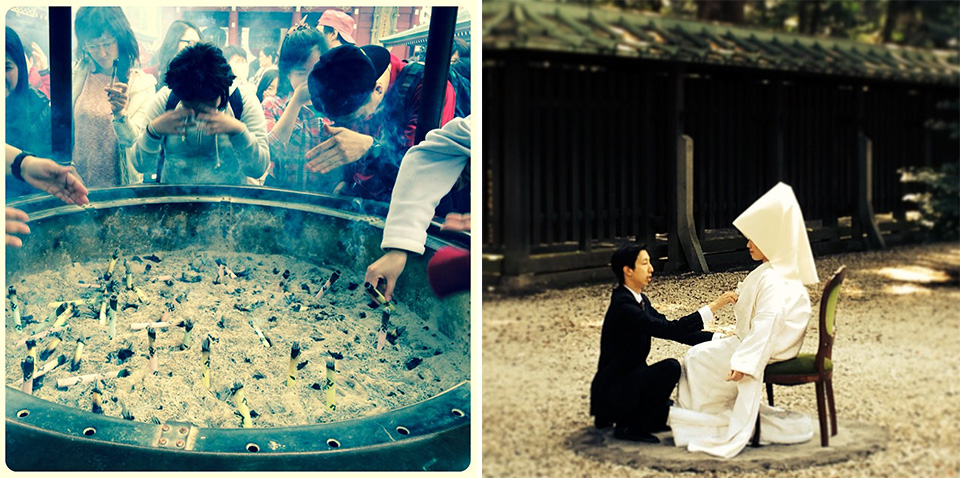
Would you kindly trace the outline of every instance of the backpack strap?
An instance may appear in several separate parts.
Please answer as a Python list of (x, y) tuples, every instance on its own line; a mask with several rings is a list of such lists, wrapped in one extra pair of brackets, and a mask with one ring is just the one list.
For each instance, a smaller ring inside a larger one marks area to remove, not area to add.
[(422, 80), (423, 74), (423, 65), (416, 63), (407, 63), (400, 72), (396, 80), (395, 86), (397, 90), (398, 97), (403, 101), (403, 106), (405, 109), (411, 107), (417, 84)]
[(239, 88), (235, 88), (233, 92), (228, 98), (228, 101), (234, 113), (234, 115), (238, 121), (242, 121), (241, 118), (243, 110), (243, 103)]

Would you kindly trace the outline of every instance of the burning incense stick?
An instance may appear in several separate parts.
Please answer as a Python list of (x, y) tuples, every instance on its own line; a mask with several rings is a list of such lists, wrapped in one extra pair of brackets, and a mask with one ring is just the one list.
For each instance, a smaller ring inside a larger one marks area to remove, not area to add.
[(255, 325), (254, 325), (253, 321), (248, 321), (249, 324), (254, 330), (259, 337), (263, 345), (268, 348), (272, 345), (270, 341), (266, 338), (261, 330)]
[(37, 345), (36, 340), (32, 339), (26, 339), (27, 353), (28, 357), (32, 357), (34, 362), (37, 361)]
[(132, 373), (127, 369), (122, 369), (114, 372), (90, 374), (58, 379), (57, 384), (57, 388), (68, 388), (72, 386), (95, 382), (97, 380), (101, 380), (111, 378), (121, 378), (129, 376)]
[(129, 411), (125, 405), (125, 404), (122, 399), (118, 399), (118, 404), (120, 405), (122, 418), (126, 420), (134, 420), (134, 415)]
[(108, 303), (108, 299), (106, 295), (107, 294), (103, 294), (99, 315), (100, 326), (106, 325), (106, 311)]
[(189, 349), (192, 337), (191, 332), (193, 328), (193, 324), (191, 320), (188, 319), (183, 322), (184, 330), (184, 334), (182, 342), (180, 346), (180, 350), (184, 350)]
[(377, 337), (377, 344), (376, 348), (378, 351), (382, 350), (385, 344), (386, 340), (387, 333), (387, 329), (389, 325), (390, 313), (385, 310), (382, 315), (381, 325), (378, 332)]
[[(51, 328), (60, 328), (66, 323), (67, 319), (71, 317), (74, 313), (77, 307), (70, 303), (64, 303), (55, 310), (56, 315), (57, 315), (56, 319), (51, 326)], [(69, 308), (69, 314), (67, 311)]]
[(72, 372), (78, 370), (81, 364), (82, 360), (82, 356), (85, 343), (82, 338), (78, 338), (76, 347), (71, 364), (70, 371)]
[(17, 346), (25, 345), (29, 340), (33, 340), (34, 342), (39, 339), (47, 336), (53, 333), (62, 331), (65, 328), (61, 327), (54, 327), (44, 331), (38, 332), (30, 336), (23, 338), (16, 342)]
[(110, 86), (111, 89), (114, 88), (115, 81), (117, 77), (119, 63), (119, 59), (115, 59), (113, 60)]
[(340, 270), (335, 270), (325, 283), (321, 287), (314, 298), (321, 299), (326, 292), (331, 288), (340, 276)]
[(66, 362), (66, 356), (62, 354), (56, 359), (58, 360), (48, 362), (41, 367), (39, 371), (34, 374), (33, 378), (36, 379), (41, 377), (53, 370), (62, 365)]
[(102, 393), (99, 388), (95, 385), (91, 392), (92, 404), (92, 412), (96, 414), (103, 414), (102, 403)]
[(61, 342), (61, 337), (62, 331), (57, 333), (51, 334), (52, 338), (47, 344), (43, 351), (41, 352), (39, 357), (40, 361), (45, 361), (49, 356), (53, 354)]
[(8, 290), (8, 294), (11, 306), (11, 312), (13, 316), (13, 320), (16, 327), (22, 327), (21, 314), (20, 310), (20, 306), (18, 302), (17, 294), (16, 290), (14, 286), (9, 286)]
[(252, 428), (252, 420), (250, 416), (250, 412), (244, 392), (242, 383), (238, 382), (234, 382), (234, 397), (237, 408), (242, 418), (242, 428)]
[(326, 365), (326, 403), (329, 410), (334, 411), (336, 408), (335, 399), (336, 401), (335, 384), (335, 360), (327, 360)]
[(21, 388), (22, 392), (29, 394), (32, 394), (33, 388), (33, 375), (35, 363), (33, 357), (28, 355), (22, 362), (22, 368), (24, 379)]
[(144, 298), (142, 291), (137, 287), (133, 285), (133, 289), (137, 296), (140, 303), (146, 304), (147, 302)]
[(130, 323), (129, 330), (133, 331), (137, 331), (145, 329), (158, 329), (167, 328), (174, 324), (167, 322), (159, 321), (161, 322), (148, 322)]
[[(111, 259), (106, 273), (104, 276), (104, 281), (109, 281), (113, 274), (119, 255), (119, 247), (114, 252)], [(112, 88), (112, 82), (111, 85)]]
[(299, 342), (294, 341), (292, 345), (291, 349), (289, 365), (288, 366), (288, 376), (286, 384), (289, 387), (294, 385), (296, 381), (297, 360), (300, 355), (300, 347)]
[(395, 311), (393, 304), (386, 300), (386, 298), (382, 295), (378, 289), (368, 282), (364, 282), (364, 288), (366, 292), (371, 298), (374, 301), (381, 305), (387, 310), (391, 312)]
[(125, 286), (127, 290), (133, 290), (132, 281), (132, 272), (127, 264), (126, 258), (123, 263), (125, 271), (125, 276), (124, 280)]
[(19, 305), (14, 301), (12, 299), (10, 310), (11, 308), (11, 313), (13, 317), (14, 324), (18, 329), (22, 327), (21, 313)]
[(210, 337), (208, 336), (204, 338), (201, 346), (202, 360), (202, 370), (201, 381), (203, 386), (210, 389), (210, 365), (211, 361), (210, 356), (211, 351), (210, 348)]
[(148, 338), (149, 367), (149, 371), (156, 376), (158, 373), (158, 366), (157, 353), (155, 345), (156, 337), (156, 330), (153, 328), (147, 328)]
[(118, 310), (118, 300), (117, 295), (113, 294), (110, 298), (110, 307), (108, 313), (108, 339), (112, 341), (116, 334), (116, 318)]

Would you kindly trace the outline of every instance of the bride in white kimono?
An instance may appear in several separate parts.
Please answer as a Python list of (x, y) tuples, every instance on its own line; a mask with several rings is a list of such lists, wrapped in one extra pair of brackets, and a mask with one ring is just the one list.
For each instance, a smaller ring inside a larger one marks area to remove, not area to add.
[(725, 458), (736, 456), (753, 436), (758, 412), (761, 418), (761, 443), (803, 443), (813, 437), (813, 425), (810, 417), (768, 406), (762, 402), (764, 368), (770, 363), (792, 359), (799, 353), (811, 314), (809, 295), (804, 285), (819, 282), (801, 211), (791, 187), (780, 182), (735, 219), (734, 224), (749, 240), (748, 245), (752, 259), (764, 261), (738, 287), (739, 298), (735, 307), (736, 327), (733, 335), (702, 343), (691, 348), (686, 355), (680, 380), (677, 406), (671, 407), (668, 420), (677, 446)]

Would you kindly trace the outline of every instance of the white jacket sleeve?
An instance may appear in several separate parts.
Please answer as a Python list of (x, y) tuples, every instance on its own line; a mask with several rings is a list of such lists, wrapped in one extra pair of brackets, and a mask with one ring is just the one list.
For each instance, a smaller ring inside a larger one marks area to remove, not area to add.
[(471, 157), (471, 116), (466, 118), (454, 118), (442, 128), (429, 132), (423, 141), (409, 150), (402, 160), (386, 220), (381, 247), (401, 249), (420, 254), (424, 252), (428, 226), (440, 201), (453, 187)]
[(765, 367), (769, 361), (777, 336), (783, 324), (785, 298), (783, 293), (784, 289), (776, 280), (767, 279), (760, 282), (757, 286), (759, 290), (750, 330), (740, 344), (730, 360), (730, 368), (751, 376), (759, 380)]
[(155, 94), (156, 79), (152, 75), (145, 73), (141, 70), (132, 70), (128, 82), (128, 102), (125, 114), (128, 120), (121, 122), (113, 122), (119, 145), (125, 148), (133, 146), (138, 138), (142, 127), (133, 121), (135, 115)]
[(162, 139), (158, 140), (151, 137), (146, 131), (146, 127), (151, 121), (165, 112), (166, 102), (171, 90), (166, 86), (157, 92), (141, 107), (137, 109), (129, 120), (133, 129), (138, 132), (138, 138), (135, 145), (135, 153), (132, 162), (137, 171), (147, 175), (156, 173), (157, 165), (161, 151)]

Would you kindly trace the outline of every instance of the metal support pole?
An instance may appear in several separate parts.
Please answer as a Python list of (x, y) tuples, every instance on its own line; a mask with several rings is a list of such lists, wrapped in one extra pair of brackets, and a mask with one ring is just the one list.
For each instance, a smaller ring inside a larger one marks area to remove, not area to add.
[(432, 7), (428, 37), (428, 45), (422, 82), (421, 102), (415, 139), (415, 143), (422, 141), (427, 132), (440, 126), (441, 115), (449, 71), (451, 51), (457, 16), (457, 7)]
[(51, 111), (52, 159), (62, 164), (70, 164), (72, 160), (73, 132), (72, 125), (72, 86), (71, 63), (71, 7), (57, 6), (49, 8), (49, 27), (50, 47), (49, 65), (51, 84)]

